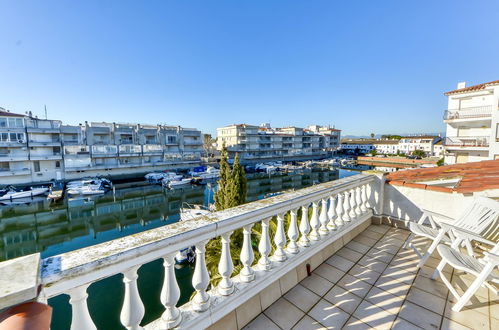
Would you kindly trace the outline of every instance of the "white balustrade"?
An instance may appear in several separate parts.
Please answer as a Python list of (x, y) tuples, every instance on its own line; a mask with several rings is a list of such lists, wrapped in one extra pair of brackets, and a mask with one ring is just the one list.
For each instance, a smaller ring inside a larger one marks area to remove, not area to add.
[(284, 227), (284, 214), (278, 214), (276, 218), (277, 218), (277, 225), (276, 232), (274, 238), (274, 242), (276, 246), (273, 256), (273, 259), (279, 262), (284, 262), (287, 258), (286, 254), (284, 250), (284, 247), (286, 243), (286, 237)]
[(176, 305), (180, 297), (180, 290), (176, 278), (174, 265), (175, 267), (175, 253), (171, 253), (163, 257), (164, 262), (163, 263), (165, 275), (161, 292), (160, 297), (161, 302), (165, 308), (161, 318), (164, 323), (166, 328), (169, 329), (173, 328), (179, 324), (182, 320), (182, 316)]
[(242, 282), (249, 282), (253, 281), (255, 276), (254, 271), (251, 266), (254, 260), (254, 255), (251, 243), (251, 229), (253, 225), (251, 224), (243, 227), (243, 244), (240, 256), (240, 259), (244, 267), (240, 270), (239, 276)]
[(337, 229), (337, 225), (335, 224), (336, 218), (336, 199), (334, 195), (331, 195), (329, 199), (328, 219), (329, 220), (327, 225), (328, 229), (332, 231)]
[(261, 256), (258, 262), (259, 267), (264, 270), (267, 271), (271, 269), (271, 262), (269, 258), (269, 255), (271, 251), (271, 247), (269, 231), (269, 223), (272, 218), (267, 218), (261, 221), (261, 229), (262, 227), (261, 238), (258, 247), (259, 253), (260, 251)]
[(125, 293), (122, 310), (120, 316), (120, 320), (123, 325), (128, 329), (136, 330), (143, 329), (140, 325), (140, 323), (145, 313), (145, 309), (140, 297), (137, 285), (137, 280), (138, 276), (137, 271), (140, 265), (132, 267), (123, 273), (124, 276), (123, 281), (125, 285)]
[(357, 218), (357, 215), (355, 211), (356, 205), (355, 191), (356, 190), (352, 189), (350, 191), (350, 207), (349, 216), (351, 220), (353, 220)]
[(362, 200), (361, 197), (361, 191), (360, 187), (356, 187), (355, 190), (356, 205), (355, 212), (357, 216), (359, 216), (363, 213), (361, 209)]
[(300, 223), (299, 228), (301, 235), (300, 239), (299, 240), (299, 245), (303, 247), (307, 247), (310, 245), (310, 241), (308, 237), (308, 236), (310, 232), (310, 227), (308, 219), (308, 205), (306, 206), (302, 206), (301, 211), (302, 209), (302, 214)]
[(313, 203), (312, 201), (312, 215), (310, 221), (311, 231), (309, 235), (310, 240), (315, 241), (319, 241), (320, 237), (318, 230), (320, 226), (318, 211), (318, 202), (314, 201)]
[(194, 310), (200, 312), (206, 311), (208, 309), (210, 301), (210, 297), (206, 290), (209, 284), (210, 279), (208, 271), (206, 266), (205, 255), (205, 249), (206, 241), (203, 241), (195, 245), (196, 255), (196, 262), (194, 271), (192, 279), (193, 288), (197, 291), (192, 301)]
[[(308, 249), (316, 249), (323, 244), (328, 244), (328, 238), (344, 232), (337, 230), (349, 222), (367, 219), (370, 204), (369, 195), (370, 184), (375, 176), (360, 175), (304, 189), (279, 196), (275, 204), (257, 200), (252, 208), (243, 205), (239, 214), (234, 213), (235, 209), (214, 213), (212, 219), (197, 219), (193, 222), (186, 221), (173, 228), (164, 227), (153, 229), (165, 238), (155, 237), (151, 230), (133, 243), (136, 236), (121, 239), (110, 249), (94, 250), (98, 252), (111, 250), (112, 254), (105, 254), (99, 259), (87, 257), (87, 253), (81, 256), (86, 259), (79, 268), (75, 250), (63, 265), (73, 263), (74, 272), (65, 271), (61, 278), (69, 275), (71, 279), (81, 277), (83, 281), (68, 287), (66, 283), (58, 285), (56, 268), (49, 268), (48, 274), (42, 283), (46, 286), (41, 296), (49, 298), (62, 293), (69, 294), (73, 313), (71, 329), (96, 329), (87, 307), (87, 283), (119, 273), (123, 273), (124, 299), (120, 317), (121, 323), (128, 329), (142, 329), (140, 325), (145, 314), (145, 309), (138, 290), (138, 269), (144, 264), (162, 257), (165, 275), (159, 298), (165, 309), (160, 319), (156, 320), (160, 328), (172, 329), (178, 327), (204, 327), (207, 323), (195, 323), (196, 318), (211, 318), (218, 303), (225, 299), (236, 299), (240, 289), (247, 286), (252, 290), (266, 277), (294, 262), (304, 262), (299, 258), (306, 257)], [(192, 280), (195, 295), (186, 307), (176, 308), (181, 294), (175, 273), (175, 256), (180, 248), (195, 245), (196, 262)], [(219, 284), (208, 291), (210, 280), (205, 258), (206, 241), (220, 236), (221, 250), (218, 261), (218, 272), (222, 278)], [(243, 239), (240, 258), (243, 267), (238, 274), (239, 282), (246, 283), (243, 287), (236, 285), (232, 278), (234, 267), (230, 246), (232, 232), (241, 228), (243, 232)], [(258, 247), (261, 257), (253, 267), (254, 256), (251, 238), (253, 225), (261, 220), (261, 234)], [(272, 216), (276, 214), (275, 252), (269, 258), (272, 248), (269, 227)], [(91, 276), (96, 265), (105, 265), (99, 268), (99, 275)], [(285, 215), (289, 211), (289, 226), (285, 232)], [(207, 314), (190, 314), (209, 310)], [(312, 203), (312, 212), (309, 220), (309, 207)], [(101, 269), (109, 269), (108, 274), (103, 273)], [(301, 208), (301, 215), (299, 223), (297, 217)]]
[(343, 222), (350, 222), (351, 220), (350, 215), (349, 217), (350, 205), (349, 198), (349, 194), (346, 190), (343, 194), (344, 199), (343, 206), (342, 218)]
[(221, 239), (222, 249), (218, 269), (220, 274), (222, 278), (218, 286), (218, 292), (222, 295), (226, 296), (231, 294), (234, 290), (234, 286), (233, 282), (230, 277), (232, 273), (234, 268), (230, 250), (230, 237), (233, 232), (229, 232), (221, 235)]
[(88, 310), (87, 301), (88, 296), (87, 292), (88, 284), (71, 289), (68, 293), (70, 297), (69, 303), (70, 303), (72, 307), (72, 313), (71, 330), (92, 330), (97, 329), (93, 322)]
[(299, 251), (299, 247), (297, 243), (298, 236), (297, 215), (297, 209), (294, 209), (290, 210), (290, 222), (287, 234), (290, 241), (289, 242), (286, 249), (289, 253), (294, 254), (298, 253)]
[(320, 224), (319, 234), (322, 236), (327, 236), (329, 233), (328, 227), (327, 227), (329, 220), (327, 213), (327, 200), (325, 197), (321, 202), (321, 209), (319, 219), (321, 226)]

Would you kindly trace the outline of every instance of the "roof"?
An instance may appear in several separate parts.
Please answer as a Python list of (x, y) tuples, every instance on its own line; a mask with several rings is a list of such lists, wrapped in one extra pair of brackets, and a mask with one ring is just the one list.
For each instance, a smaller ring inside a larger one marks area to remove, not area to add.
[(17, 117), (26, 117), (26, 115), (13, 113), (9, 111), (2, 108), (0, 108), (0, 116)]
[[(390, 173), (386, 178), (389, 184), (436, 191), (446, 192), (469, 193), (493, 189), (499, 189), (499, 160), (486, 160), (488, 161), (473, 162), (429, 168), (412, 169)], [(458, 183), (453, 187), (447, 187), (427, 185), (423, 182), (438, 180), (447, 180), (450, 179), (458, 179)]]
[(377, 141), (376, 141), (372, 144), (378, 144), (376, 145), (385, 144), (398, 144), (399, 142), (399, 140), (379, 140)]
[(488, 82), (463, 88), (454, 90), (444, 93), (444, 95), (448, 95), (461, 93), (477, 91), (482, 90), (489, 86), (497, 85), (499, 84), (499, 80), (495, 80), (495, 81)]
[(361, 139), (342, 139), (341, 142), (341, 144), (358, 144), (360, 145), (373, 144), (378, 141), (377, 140)]
[(440, 138), (440, 136), (432, 135), (423, 135), (419, 136), (404, 136), (400, 138), (402, 139), (431, 139)]

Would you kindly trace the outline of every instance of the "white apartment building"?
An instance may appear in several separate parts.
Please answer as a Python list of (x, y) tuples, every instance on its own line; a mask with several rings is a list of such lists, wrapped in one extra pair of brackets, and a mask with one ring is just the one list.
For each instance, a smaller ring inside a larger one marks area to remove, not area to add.
[(467, 87), (465, 82), (458, 83), (456, 90), (451, 91), (444, 93), (448, 98), (448, 107), (444, 115), (444, 123), (446, 123), (445, 160), (445, 164), (450, 164), (470, 162), (499, 158), (499, 113), (498, 109), (499, 99), (499, 80)]
[(0, 184), (22, 184), (34, 182), (45, 182), (55, 179), (72, 179), (88, 176), (96, 176), (119, 177), (136, 176), (150, 171), (177, 168), (188, 168), (199, 164), (203, 146), (203, 142), (200, 130), (175, 126), (107, 123), (86, 123), (78, 126), (62, 125), (61, 121), (40, 119), (28, 114), (15, 114), (0, 108)]
[(377, 140), (373, 142), (373, 144), (377, 153), (382, 154), (396, 154), (398, 150), (398, 140), (382, 139), (381, 140)]
[(427, 156), (438, 156), (441, 152), (442, 147), (437, 147), (438, 143), (442, 140), (439, 136), (407, 136), (400, 139), (401, 140), (393, 139), (345, 139), (341, 141), (341, 149), (349, 153), (361, 153), (366, 154), (374, 150), (379, 154), (396, 154), (399, 152), (408, 155), (412, 154), (416, 150), (423, 150)]
[(420, 150), (424, 151), (427, 156), (436, 156), (434, 148), (437, 142), (441, 141), (441, 137), (435, 136), (421, 135), (423, 136), (408, 136), (402, 137), (399, 141), (397, 148), (402, 153), (408, 155), (412, 154), (415, 150)]
[(269, 124), (263, 124), (260, 126), (244, 124), (234, 124), (223, 127), (217, 129), (217, 147), (220, 151), (224, 143), (227, 147), (230, 158), (234, 157), (235, 153), (238, 153), (241, 160), (247, 163), (252, 161), (273, 160), (301, 160), (325, 157), (333, 151), (337, 150), (340, 138), (340, 130), (332, 128), (315, 125), (305, 129), (297, 127), (271, 128)]

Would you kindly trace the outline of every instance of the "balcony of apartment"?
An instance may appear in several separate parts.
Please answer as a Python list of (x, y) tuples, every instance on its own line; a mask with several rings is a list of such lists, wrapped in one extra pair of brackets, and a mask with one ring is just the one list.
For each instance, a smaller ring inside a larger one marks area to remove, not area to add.
[(163, 147), (159, 144), (146, 144), (142, 146), (144, 155), (162, 155), (163, 153)]
[(27, 120), (26, 125), (26, 129), (28, 133), (59, 133), (61, 128), (61, 123), (60, 121), (48, 120), (42, 120), (36, 119), (38, 120)]
[(131, 144), (127, 144), (123, 145), (119, 145), (118, 152), (119, 157), (139, 156), (143, 155), (142, 154), (142, 147), (141, 145)]
[(62, 153), (60, 152), (48, 152), (46, 153), (30, 153), (29, 159), (33, 161), (48, 160), (61, 160), (62, 158)]
[[(427, 184), (408, 183), (410, 177), (425, 176), (419, 173), (405, 178), (378, 175), (361, 174), (279, 195), (194, 219), (180, 222), (40, 260), (39, 253), (12, 261), (1, 270), (6, 274), (20, 263), (27, 272), (18, 274), (19, 283), (25, 284), (19, 291), (4, 293), (9, 299), (0, 300), (2, 309), (34, 298), (41, 301), (64, 294), (69, 295), (72, 309), (72, 329), (96, 329), (89, 304), (98, 302), (92, 294), (103, 296), (106, 292), (86, 291), (90, 285), (116, 275), (123, 278), (123, 298), (114, 301), (122, 308), (120, 320), (125, 328), (166, 329), (242, 329), (297, 329), (340, 328), (351, 325), (360, 328), (448, 328), (453, 327), (496, 328), (498, 298), (485, 288), (479, 290), (461, 312), (452, 311), (455, 300), (441, 281), (429, 278), (440, 261), (438, 254), (432, 255), (424, 267), (418, 268), (419, 258), (414, 252), (403, 247), (409, 232), (403, 229), (408, 223), (418, 221), (424, 208), (454, 217), (473, 199), (468, 185), (463, 189), (438, 186), (430, 190)], [(142, 300), (144, 287), (137, 284), (141, 275), (139, 267), (159, 259), (163, 261), (163, 272), (155, 277), (148, 277), (148, 281), (157, 281), (159, 285), (147, 285), (163, 306), (164, 311), (147, 311)], [(196, 261), (192, 279), (177, 278), (174, 258), (178, 250), (195, 245)], [(206, 262), (207, 255), (206, 244), (211, 238), (219, 241), (220, 251), (208, 257), (219, 267), (210, 274)], [(470, 277), (446, 267), (442, 270), (455, 283), (470, 282)], [(231, 236), (235, 230), (242, 230), (242, 245), (238, 256), (231, 247)], [(190, 281), (194, 293), (190, 301), (178, 307), (181, 286), (184, 291)], [(415, 242), (419, 247), (428, 246), (428, 240), (420, 239)], [(236, 273), (233, 260), (236, 256), (242, 265)], [(146, 311), (148, 316), (147, 324), (141, 323)], [(484, 188), (483, 182), (470, 188), (477, 188)], [(478, 192), (490, 194), (498, 189)], [(423, 169), (428, 173), (435, 173), (434, 169)], [(442, 168), (440, 175), (450, 172)], [(473, 177), (480, 173), (469, 173)]]
[(8, 151), (10, 152), (0, 152), (0, 162), (15, 161), (28, 161), (29, 159), (29, 155), (27, 151), (25, 152), (12, 152)]
[(118, 154), (118, 146), (114, 145), (95, 145), (91, 146), (91, 156), (94, 157), (116, 157)]
[(471, 107), (453, 110), (446, 110), (444, 113), (444, 121), (448, 123), (456, 123), (468, 121), (474, 121), (491, 120), (493, 110), (496, 109), (497, 111), (497, 106), (490, 105), (490, 106)]
[[(19, 176), (27, 175), (31, 175), (31, 170), (28, 168), (12, 168), (0, 167), (0, 177)], [(1, 163), (1, 158), (0, 161)]]
[(35, 137), (29, 137), (28, 144), (31, 148), (31, 146), (36, 147), (42, 147), (46, 146), (48, 147), (57, 146), (61, 146), (61, 140), (59, 136), (46, 140), (48, 139), (38, 139)]
[(446, 137), (445, 143), (446, 149), (459, 150), (488, 150), (489, 144), (489, 136), (461, 136), (457, 137)]
[(201, 146), (203, 145), (203, 141), (199, 139), (193, 140), (195, 139), (184, 139), (183, 143), (184, 145), (197, 146)]

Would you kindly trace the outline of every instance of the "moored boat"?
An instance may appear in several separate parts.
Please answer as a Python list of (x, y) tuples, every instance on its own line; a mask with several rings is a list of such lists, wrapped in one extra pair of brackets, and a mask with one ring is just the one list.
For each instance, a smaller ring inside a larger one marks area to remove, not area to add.
[(11, 186), (10, 186), (0, 192), (1, 193), (0, 197), (0, 201), (7, 201), (15, 199), (28, 198), (28, 199), (37, 196), (47, 193), (48, 189), (47, 187), (33, 187), (27, 188), (23, 190), (19, 190)]

